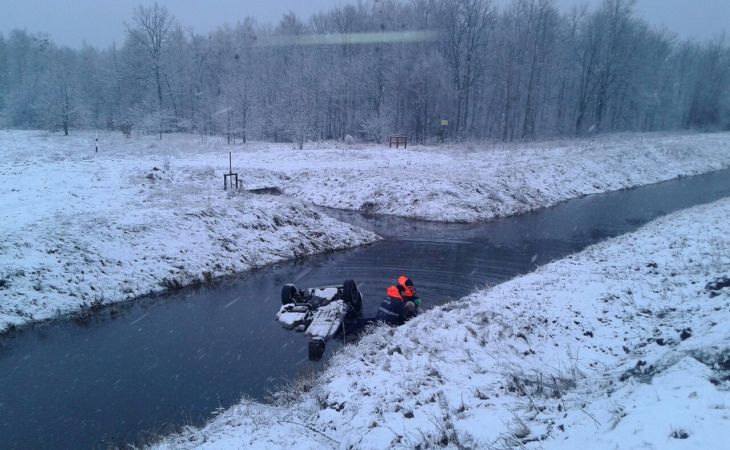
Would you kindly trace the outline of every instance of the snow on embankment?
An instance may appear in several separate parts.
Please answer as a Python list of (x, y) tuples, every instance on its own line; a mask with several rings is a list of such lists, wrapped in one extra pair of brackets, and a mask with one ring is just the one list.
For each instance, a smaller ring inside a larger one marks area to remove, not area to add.
[(445, 147), (411, 147), (407, 150), (354, 149), (318, 155), (325, 163), (286, 171), (292, 179), (282, 184), (286, 193), (319, 205), (441, 221), (470, 222), (514, 214), (552, 205), (576, 197), (664, 181), (681, 176), (695, 175), (730, 167), (730, 134), (701, 135), (624, 135), (538, 144), (517, 144), (505, 148), (492, 144), (456, 145)]
[(717, 279), (730, 274), (730, 198), (670, 215), (645, 226), (639, 231), (593, 246), (576, 255), (548, 264), (535, 272), (429, 311), (398, 329), (379, 328), (339, 354), (319, 380), (300, 380), (290, 391), (277, 394), (278, 403), (263, 405), (247, 400), (223, 413), (201, 430), (192, 429), (163, 441), (160, 448), (255, 448), (338, 449), (441, 448), (723, 448), (730, 419), (730, 282)]
[(297, 200), (280, 197), (234, 194), (222, 190), (221, 168), (227, 166), (228, 156), (213, 159), (213, 154), (163, 156), (169, 143), (104, 136), (102, 152), (94, 153), (93, 134), (67, 138), (35, 132), (0, 132), (0, 216), (0, 330), (101, 304), (130, 299), (147, 293), (208, 281), (215, 277), (236, 273), (286, 259), (365, 244), (376, 239), (373, 234), (337, 221), (306, 208)]

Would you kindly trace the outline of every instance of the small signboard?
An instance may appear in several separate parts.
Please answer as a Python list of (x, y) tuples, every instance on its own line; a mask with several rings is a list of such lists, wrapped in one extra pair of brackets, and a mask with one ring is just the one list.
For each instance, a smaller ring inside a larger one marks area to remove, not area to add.
[(440, 122), (442, 127), (443, 125), (444, 127), (448, 126), (449, 122), (448, 120), (444, 119), (443, 118)]

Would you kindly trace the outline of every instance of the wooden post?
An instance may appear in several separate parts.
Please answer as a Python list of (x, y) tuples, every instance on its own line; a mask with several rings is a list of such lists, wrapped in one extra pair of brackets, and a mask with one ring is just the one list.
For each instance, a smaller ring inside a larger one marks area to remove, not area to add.
[(394, 144), (396, 145), (396, 149), (398, 149), (400, 144), (403, 144), (405, 149), (407, 149), (407, 140), (408, 140), (407, 136), (399, 135), (392, 135), (394, 136), (389, 136), (389, 148), (392, 148), (393, 143)]
[(235, 189), (238, 190), (239, 186), (238, 173), (232, 173), (232, 152), (229, 152), (229, 172), (224, 175), (224, 190), (226, 190), (229, 182), (233, 188), (233, 183), (235, 179)]

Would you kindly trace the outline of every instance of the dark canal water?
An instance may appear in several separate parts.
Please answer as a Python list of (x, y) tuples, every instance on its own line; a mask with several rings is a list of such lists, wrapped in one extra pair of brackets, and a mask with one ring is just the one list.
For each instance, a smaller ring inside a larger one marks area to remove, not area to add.
[(321, 368), (339, 344), (331, 343), (323, 363), (308, 362), (305, 337), (282, 329), (273, 319), (280, 304), (280, 285), (291, 282), (303, 287), (342, 282), (345, 278), (356, 278), (364, 295), (366, 314), (373, 314), (387, 287), (400, 274), (408, 274), (415, 282), (426, 307), (456, 299), (483, 285), (498, 283), (533, 270), (536, 266), (578, 251), (591, 244), (630, 231), (655, 218), (686, 207), (715, 200), (730, 195), (730, 170), (623, 191), (586, 197), (532, 213), (475, 225), (434, 224), (395, 218), (366, 218), (354, 213), (332, 211), (328, 213), (376, 232), (387, 239), (367, 247), (278, 265), (227, 280), (214, 289), (184, 290), (167, 297), (143, 299), (87, 319), (43, 323), (0, 340), (0, 449), (102, 448), (142, 442), (186, 424), (201, 425), (217, 407), (228, 407), (244, 396), (265, 400), (267, 392), (304, 371)]

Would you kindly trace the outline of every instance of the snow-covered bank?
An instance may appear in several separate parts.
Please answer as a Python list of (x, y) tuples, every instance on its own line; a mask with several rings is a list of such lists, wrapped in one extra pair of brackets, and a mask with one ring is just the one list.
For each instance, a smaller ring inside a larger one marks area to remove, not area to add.
[[(702, 134), (654, 134), (611, 135), (592, 138), (516, 144), (475, 143), (428, 146), (412, 145), (406, 149), (391, 149), (379, 144), (308, 143), (304, 150), (293, 150), (289, 144), (254, 143), (232, 146), (223, 145), (221, 139), (209, 139), (204, 143), (189, 135), (165, 136), (162, 142), (147, 138), (121, 146), (144, 151), (147, 145), (154, 145), (154, 153), (168, 155), (173, 160), (197, 156), (199, 161), (217, 161), (221, 174), (228, 164), (227, 151), (233, 150), (234, 165), (248, 188), (277, 187), (287, 195), (322, 206), (449, 222), (471, 222), (533, 210), (581, 196), (649, 184), (684, 176), (690, 176), (730, 167), (730, 133)], [(115, 134), (108, 138), (113, 148), (120, 137)]]
[[(730, 133), (702, 135), (630, 135), (604, 136), (593, 139), (526, 144), (501, 145), (471, 144), (436, 147), (413, 146), (406, 150), (353, 149), (321, 154), (320, 158), (328, 163), (291, 168), (286, 175), (291, 178), (282, 184), (286, 193), (313, 203), (334, 208), (364, 210), (379, 214), (390, 214), (438, 221), (471, 222), (510, 215), (552, 205), (576, 197), (638, 186), (730, 167)], [(312, 179), (326, 180), (323, 185), (311, 183)]]
[(676, 213), (649, 224), (638, 231), (591, 247), (583, 252), (545, 266), (535, 272), (431, 310), (398, 329), (378, 328), (334, 358), (326, 372), (317, 380), (300, 380), (289, 393), (277, 394), (278, 404), (264, 405), (247, 400), (223, 413), (202, 430), (192, 429), (161, 442), (159, 448), (380, 448), (723, 448), (730, 417), (730, 281), (713, 283), (730, 272), (730, 198)]
[(283, 197), (263, 196), (222, 191), (222, 173), (227, 169), (228, 155), (224, 152), (198, 154), (193, 148), (181, 153), (151, 139), (126, 141), (120, 136), (102, 135), (100, 153), (95, 152), (93, 134), (67, 138), (38, 132), (0, 132), (0, 301), (0, 330), (93, 306), (133, 298), (147, 293), (210, 280), (215, 277), (236, 273), (286, 259), (365, 244), (378, 239), (373, 234), (337, 221), (305, 207), (300, 201)]

